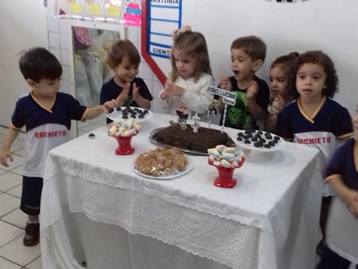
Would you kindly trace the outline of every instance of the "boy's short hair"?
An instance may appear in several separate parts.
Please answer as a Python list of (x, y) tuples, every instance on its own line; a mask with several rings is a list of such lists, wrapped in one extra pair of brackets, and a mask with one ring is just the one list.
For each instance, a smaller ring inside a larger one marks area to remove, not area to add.
[(62, 67), (58, 59), (50, 52), (46, 49), (41, 47), (36, 47), (24, 52), (19, 61), (19, 67), (21, 72), (25, 79), (25, 80), (30, 79), (38, 83), (42, 79), (51, 79), (53, 80), (61, 77), (62, 73)]
[(257, 37), (258, 36), (250, 35), (252, 36), (247, 36), (238, 38), (233, 41), (231, 47), (231, 49), (243, 49), (247, 55), (248, 54), (250, 56), (252, 61), (258, 60), (262, 60), (262, 62), (264, 62), (266, 55), (266, 50), (267, 46), (266, 45), (261, 38)]
[(107, 59), (106, 61), (108, 65), (112, 68), (114, 68), (120, 64), (121, 64), (125, 56), (127, 56), (129, 61), (132, 65), (139, 65), (140, 61), (140, 55), (137, 49), (131, 41), (127, 40), (118, 40), (113, 43), (108, 51), (107, 55)]

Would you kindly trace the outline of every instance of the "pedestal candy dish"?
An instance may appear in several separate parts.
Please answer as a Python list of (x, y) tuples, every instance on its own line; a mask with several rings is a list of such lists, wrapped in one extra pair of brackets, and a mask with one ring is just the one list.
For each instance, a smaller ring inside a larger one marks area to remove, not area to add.
[(245, 158), (243, 152), (234, 147), (227, 147), (223, 145), (219, 145), (214, 148), (208, 149), (209, 156), (208, 160), (208, 164), (213, 166), (217, 168), (219, 176), (214, 179), (214, 185), (218, 187), (229, 188), (235, 188), (237, 181), (233, 176), (234, 170), (241, 167), (245, 161)]

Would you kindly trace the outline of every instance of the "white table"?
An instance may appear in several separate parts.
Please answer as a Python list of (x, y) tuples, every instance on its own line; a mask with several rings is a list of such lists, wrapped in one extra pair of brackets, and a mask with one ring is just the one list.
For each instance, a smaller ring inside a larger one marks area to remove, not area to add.
[[(166, 126), (171, 116), (156, 113), (151, 120), (142, 123), (142, 131), (131, 141), (136, 150), (133, 155), (121, 156), (113, 154), (118, 144), (115, 139), (107, 136), (107, 125), (95, 130), (96, 139), (89, 139), (86, 134), (51, 151), (47, 159), (41, 206), (41, 245), (43, 266), (47, 269), (60, 269), (81, 268), (82, 261), (87, 261), (87, 268), (161, 269), (170, 268), (213, 268), (220, 269), (235, 268), (290, 269), (313, 268), (315, 260), (315, 246), (318, 240), (318, 223), (321, 194), (321, 182), (313, 177), (318, 150), (287, 142), (282, 150), (268, 155), (258, 161), (248, 159), (240, 169), (236, 169), (234, 175), (239, 180), (234, 190), (215, 187), (213, 182), (218, 170), (208, 165), (206, 156), (188, 156), (193, 160), (194, 169), (182, 177), (170, 180), (152, 180), (138, 176), (132, 170), (133, 160), (142, 152), (156, 147), (149, 140), (150, 131), (156, 128)], [(225, 132), (232, 133), (238, 131), (226, 128)]]

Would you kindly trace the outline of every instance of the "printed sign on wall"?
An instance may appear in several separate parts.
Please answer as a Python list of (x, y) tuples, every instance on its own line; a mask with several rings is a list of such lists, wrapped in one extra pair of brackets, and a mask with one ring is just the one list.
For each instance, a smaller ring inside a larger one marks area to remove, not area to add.
[(99, 19), (103, 21), (114, 22), (118, 23), (121, 22), (121, 0), (116, 1), (112, 0), (55, 0), (55, 14), (59, 14), (74, 19), (86, 19), (90, 20)]
[(168, 58), (170, 57), (170, 50), (172, 42), (171, 32), (176, 29), (180, 29), (181, 25), (182, 0), (150, 0), (148, 10), (148, 31), (147, 35), (148, 39), (148, 53), (153, 56)]

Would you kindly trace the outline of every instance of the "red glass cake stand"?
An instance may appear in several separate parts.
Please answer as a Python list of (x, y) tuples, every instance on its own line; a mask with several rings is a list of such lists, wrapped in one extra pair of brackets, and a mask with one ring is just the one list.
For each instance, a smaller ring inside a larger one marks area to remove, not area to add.
[(214, 165), (212, 161), (208, 160), (208, 164), (213, 166), (217, 168), (219, 174), (218, 177), (215, 178), (214, 183), (215, 186), (225, 188), (233, 188), (236, 186), (237, 182), (237, 181), (233, 176), (234, 171), (236, 168), (240, 168), (243, 164), (245, 160), (244, 156), (239, 163), (237, 167), (233, 168), (226, 168), (220, 165), (221, 166), (218, 166)]
[(132, 147), (131, 146), (131, 140), (134, 135), (132, 136), (112, 136), (116, 139), (118, 143), (118, 147), (115, 152), (118, 155), (130, 155), (134, 153), (135, 149)]

